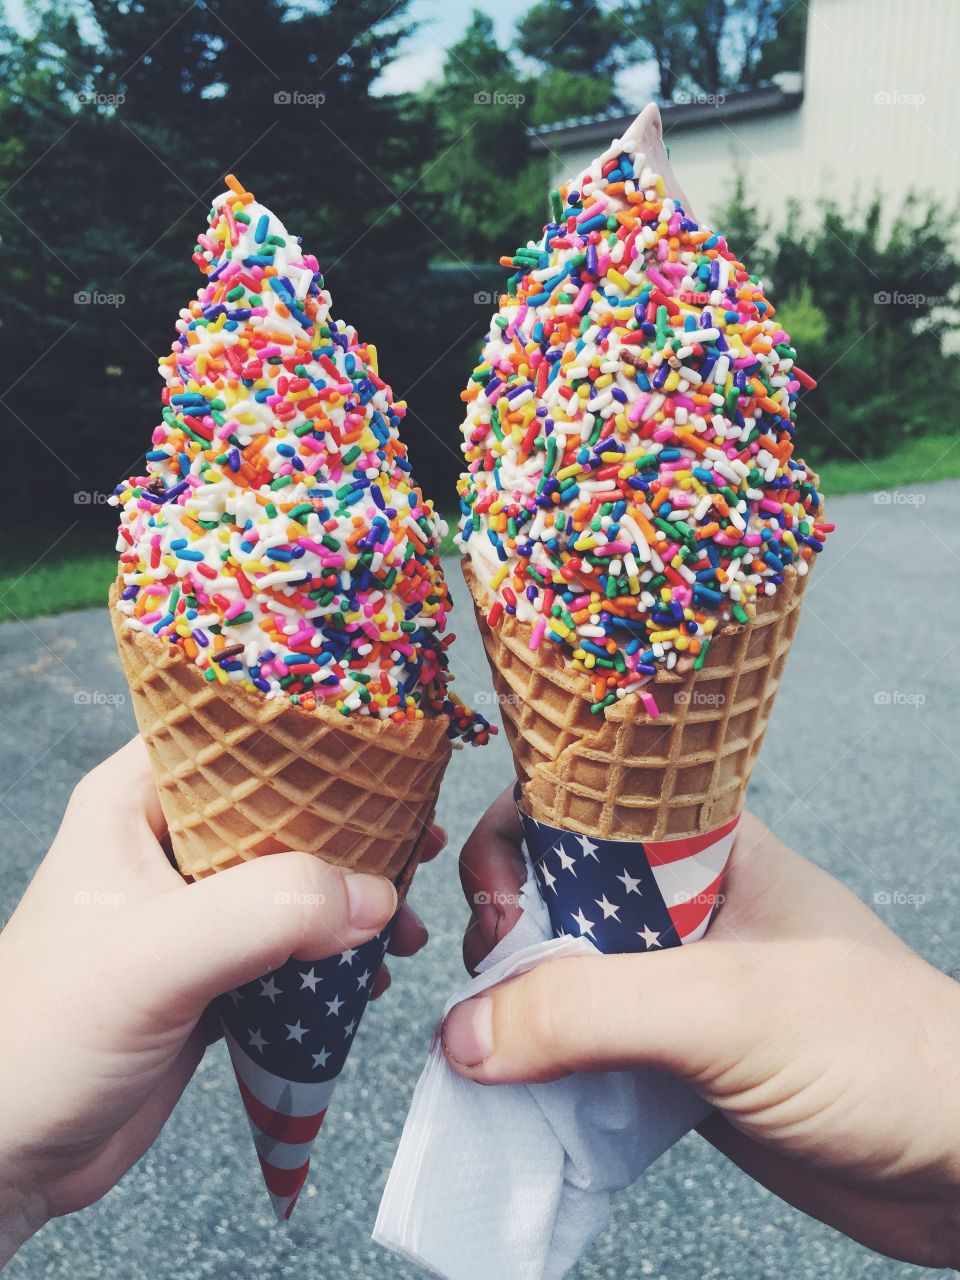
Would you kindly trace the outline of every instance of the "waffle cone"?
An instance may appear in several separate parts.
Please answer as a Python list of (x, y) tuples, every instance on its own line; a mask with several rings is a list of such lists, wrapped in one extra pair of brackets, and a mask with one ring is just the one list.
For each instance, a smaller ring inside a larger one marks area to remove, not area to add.
[(653, 720), (636, 697), (625, 698), (599, 714), (591, 712), (590, 678), (568, 666), (559, 647), (546, 642), (537, 652), (529, 649), (529, 627), (506, 614), (495, 629), (486, 622), (491, 603), (466, 560), (463, 573), (473, 596), (477, 618), (521, 786), (523, 808), (539, 822), (598, 837), (642, 841), (680, 838), (705, 833), (731, 820), (741, 811), (799, 619), (807, 579), (789, 570), (774, 596), (762, 598), (750, 623), (728, 625), (714, 635), (702, 670), (683, 673), (660, 671), (649, 686), (661, 713)]
[(261, 698), (236, 686), (205, 681), (198, 667), (148, 632), (127, 627), (116, 605), (118, 586), (113, 584), (110, 613), (140, 732), (146, 743), (177, 862), (183, 875), (196, 879), (261, 855), (289, 849), (313, 852), (338, 865), (388, 876), (405, 889), (416, 865), (418, 841), (434, 810), (441, 779), (450, 755), (445, 716), (401, 725), (368, 717), (345, 717), (325, 708), (308, 712), (285, 700)]

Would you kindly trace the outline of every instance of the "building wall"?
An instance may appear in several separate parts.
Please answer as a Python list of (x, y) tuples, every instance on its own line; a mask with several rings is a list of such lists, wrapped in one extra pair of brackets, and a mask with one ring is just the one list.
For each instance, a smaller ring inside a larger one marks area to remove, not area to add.
[[(952, 208), (960, 196), (960, 30), (960, 0), (810, 0), (803, 103), (798, 110), (771, 118), (740, 120), (668, 134), (672, 162), (696, 213), (709, 218), (729, 195), (732, 169), (742, 167), (760, 212), (778, 226), (790, 196), (810, 202), (827, 189), (847, 208), (857, 199), (862, 203), (879, 190), (897, 194), (911, 190), (933, 196)], [(562, 150), (552, 143), (553, 181), (566, 180), (592, 159), (594, 149)]]

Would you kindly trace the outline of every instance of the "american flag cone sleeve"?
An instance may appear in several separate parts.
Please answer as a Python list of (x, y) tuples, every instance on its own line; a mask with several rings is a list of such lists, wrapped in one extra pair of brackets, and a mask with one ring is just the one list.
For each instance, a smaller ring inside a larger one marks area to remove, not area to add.
[(308, 1173), (314, 1143), (324, 1120), (330, 1099), (351, 1047), (392, 932), (393, 924), (355, 949), (315, 962), (292, 959), (267, 975), (219, 997), (217, 1007), (267, 1189), (278, 1220), (289, 1219)]
[(603, 953), (644, 952), (698, 941), (705, 933), (718, 903), (721, 883), (740, 819), (736, 817), (703, 835), (660, 841), (639, 841), (592, 838), (539, 822), (524, 810), (518, 796), (518, 810), (528, 852), (555, 936), (587, 937)]

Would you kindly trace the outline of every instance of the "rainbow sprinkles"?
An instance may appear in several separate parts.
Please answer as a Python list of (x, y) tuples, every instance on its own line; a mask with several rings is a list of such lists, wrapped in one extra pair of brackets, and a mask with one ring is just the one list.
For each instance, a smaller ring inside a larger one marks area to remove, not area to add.
[(379, 375), (376, 349), (330, 315), (331, 300), (316, 260), (230, 175), (193, 255), (207, 282), (179, 318), (171, 354), (161, 359), (163, 414), (147, 456), (147, 474), (119, 485), (112, 500), (121, 511), (118, 545), (122, 588), (118, 606), (132, 624), (175, 646), (211, 681), (236, 684), (267, 697), (283, 697), (307, 711), (320, 708), (402, 722), (428, 716), (450, 716), (450, 736), (482, 743), (490, 727), (449, 693), (447, 663), (449, 596), (438, 554), (446, 526), (415, 484), (399, 428), (407, 408)]
[(630, 135), (616, 142), (576, 182), (551, 193), (552, 217), (540, 238), (500, 262), (513, 270), (464, 399), (461, 545), (489, 598), (492, 627), (508, 613), (529, 625), (531, 650), (551, 642), (591, 679), (595, 713), (636, 692), (652, 716), (658, 709), (647, 684), (661, 668), (704, 664), (714, 630), (726, 623), (746, 623), (759, 596), (773, 593), (789, 571), (804, 574), (832, 525), (824, 522), (816, 478), (793, 454), (797, 396), (814, 381), (796, 365), (796, 353), (758, 279), (736, 258), (723, 237), (691, 218)]

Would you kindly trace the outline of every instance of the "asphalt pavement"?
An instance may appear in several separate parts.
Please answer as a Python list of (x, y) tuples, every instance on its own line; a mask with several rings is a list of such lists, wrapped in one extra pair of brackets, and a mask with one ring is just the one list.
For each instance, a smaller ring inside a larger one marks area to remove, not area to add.
[[(960, 481), (923, 489), (834, 500), (829, 511), (839, 526), (814, 574), (798, 636), (751, 791), (750, 804), (787, 840), (843, 880), (929, 961), (960, 977), (960, 724), (960, 590)], [(431, 945), (414, 961), (394, 962), (394, 988), (368, 1012), (318, 1142), (310, 1182), (288, 1227), (273, 1222), (229, 1063), (222, 1045), (211, 1050), (155, 1147), (100, 1204), (47, 1226), (10, 1263), (9, 1275), (62, 1280), (263, 1276), (411, 1280), (420, 1273), (371, 1245), (369, 1235), (408, 1104), (443, 997), (461, 980), (460, 940), (467, 913), (457, 882), (456, 853), (484, 806), (511, 778), (509, 753), (502, 735), (489, 749), (456, 752), (444, 785), (438, 814), (451, 836), (450, 852), (419, 874), (411, 898), (432, 929)], [(903, 1280), (939, 1274), (883, 1259), (796, 1212), (746, 1178), (695, 1136), (687, 1137), (615, 1201), (611, 1224), (574, 1273), (575, 1280), (662, 1277), (666, 1280)], [(0, 627), (0, 810), (3, 816), (2, 919), (13, 909), (56, 829), (71, 788), (84, 772), (123, 743), (134, 725), (104, 608)], [(455, 566), (457, 691), (468, 701), (491, 691), (485, 661)]]

